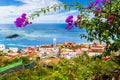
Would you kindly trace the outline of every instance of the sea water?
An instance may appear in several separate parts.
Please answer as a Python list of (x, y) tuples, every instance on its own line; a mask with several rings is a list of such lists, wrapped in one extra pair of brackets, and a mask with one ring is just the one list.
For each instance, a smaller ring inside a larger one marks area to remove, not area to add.
[[(0, 24), (0, 44), (4, 44), (8, 47), (15, 47), (22, 48), (30, 46), (37, 46), (47, 44), (52, 44), (53, 42), (53, 38), (56, 38), (57, 42), (58, 45), (58, 43), (69, 42), (74, 42), (79, 44), (80, 43), (87, 43), (89, 42), (85, 39), (82, 39), (80, 38), (80, 34), (86, 34), (85, 29), (80, 29), (76, 27), (74, 27), (74, 28), (70, 30), (66, 30), (65, 28), (66, 24), (32, 24), (28, 26), (20, 28), (18, 28), (13, 24)], [(18, 34), (19, 36), (15, 38), (10, 39), (6, 39), (6, 36), (12, 35), (13, 34)]]

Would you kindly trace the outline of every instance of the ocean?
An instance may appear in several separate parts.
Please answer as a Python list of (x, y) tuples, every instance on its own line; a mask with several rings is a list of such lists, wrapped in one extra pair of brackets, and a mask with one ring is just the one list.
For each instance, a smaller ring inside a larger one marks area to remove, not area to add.
[[(79, 44), (80, 43), (88, 43), (88, 41), (84, 39), (82, 39), (80, 38), (80, 34), (86, 34), (85, 30), (83, 29), (79, 29), (76, 27), (74, 27), (74, 28), (70, 30), (66, 30), (65, 28), (66, 24), (32, 24), (28, 26), (22, 28), (18, 28), (13, 24), (0, 24), (0, 44), (5, 44), (7, 48), (8, 47), (16, 47), (21, 49), (22, 48), (30, 46), (38, 46), (46, 44), (52, 44), (53, 42), (53, 38), (56, 38), (57, 42), (57, 43), (70, 42), (75, 42)], [(11, 39), (6, 39), (6, 36), (12, 35), (13, 34), (18, 34), (19, 36), (15, 38)]]

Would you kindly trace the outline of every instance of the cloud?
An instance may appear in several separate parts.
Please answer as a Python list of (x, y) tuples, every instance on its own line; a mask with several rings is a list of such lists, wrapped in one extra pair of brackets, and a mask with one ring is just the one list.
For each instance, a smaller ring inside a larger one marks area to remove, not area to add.
[(56, 23), (65, 23), (65, 20), (68, 15), (72, 15), (76, 16), (78, 13), (78, 11), (76, 10), (70, 10), (72, 11), (60, 13), (52, 15), (46, 15), (40, 16), (40, 17), (35, 19), (33, 22), (34, 23), (46, 23), (47, 20), (47, 23), (51, 23), (55, 22)]
[(48, 6), (55, 4), (59, 4), (60, 2), (57, 0), (18, 0), (16, 1), (20, 1), (24, 3), (23, 5), (19, 6), (13, 6), (15, 5), (11, 6), (0, 6), (0, 15), (1, 13), (0, 18), (0, 23), (13, 23), (16, 17), (20, 16), (21, 14), (25, 12), (26, 13), (31, 13), (31, 12), (36, 10), (36, 9)]
[(50, 6), (51, 5), (60, 3), (60, 1), (56, 0), (18, 0), (16, 1), (20, 1), (29, 5), (32, 4), (32, 5), (35, 4), (34, 6), (35, 6), (39, 5), (40, 7), (43, 6), (41, 7), (46, 6)]
[[(20, 6), (14, 6), (16, 5), (8, 6), (0, 6), (0, 24), (10, 23), (14, 23), (15, 18), (19, 16), (23, 13), (25, 13), (29, 14), (36, 10), (40, 9), (38, 8), (43, 8), (47, 6), (53, 6), (51, 5), (62, 3), (58, 0), (15, 0), (18, 1), (23, 2), (24, 4)], [(55, 13), (51, 12), (51, 14), (49, 14), (43, 15), (38, 18), (37, 18), (34, 20), (32, 21), (35, 23), (54, 23), (52, 22), (57, 23), (63, 23), (66, 16), (67, 15), (71, 14), (72, 13), (76, 13), (74, 12), (78, 13), (75, 11), (71, 11), (69, 12), (60, 13), (58, 12)]]

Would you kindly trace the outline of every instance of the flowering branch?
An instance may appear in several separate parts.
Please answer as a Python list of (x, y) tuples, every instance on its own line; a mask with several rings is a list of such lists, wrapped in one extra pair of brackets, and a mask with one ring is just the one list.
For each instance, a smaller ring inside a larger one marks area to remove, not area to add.
[(56, 11), (61, 9), (61, 7), (64, 7), (65, 10), (70, 10), (70, 7), (63, 3), (61, 4), (55, 4), (52, 6), (48, 6), (45, 8), (40, 8), (40, 10), (38, 10), (28, 16), (26, 15), (28, 14), (24, 13), (21, 15), (21, 17), (16, 18), (15, 22), (14, 22), (17, 28), (18, 27), (24, 27), (30, 24), (31, 24), (33, 23), (28, 21), (31, 19), (32, 20), (36, 17), (40, 17), (40, 16), (43, 12), (45, 14), (53, 10)]

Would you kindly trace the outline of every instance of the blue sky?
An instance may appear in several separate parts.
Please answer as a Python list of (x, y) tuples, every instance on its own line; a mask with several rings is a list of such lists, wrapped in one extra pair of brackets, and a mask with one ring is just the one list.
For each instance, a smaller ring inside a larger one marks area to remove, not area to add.
[[(58, 4), (62, 2), (73, 2), (75, 1), (80, 3), (84, 5), (86, 5), (86, 3), (90, 0), (0, 0), (0, 24), (13, 23), (16, 17), (20, 16), (23, 13), (27, 13), (28, 15), (35, 11), (36, 10), (40, 8), (43, 8), (47, 6), (50, 6), (54, 4)], [(52, 10), (52, 12), (45, 15), (42, 15), (38, 18), (34, 18), (36, 19), (32, 21), (35, 23), (64, 23), (64, 21), (66, 17), (66, 16), (70, 15), (74, 14), (72, 15), (77, 15), (78, 13), (78, 11), (74, 10), (69, 11), (65, 11), (61, 10), (63, 11), (58, 11), (54, 13)]]
[(0, 6), (5, 6), (14, 5), (18, 6), (23, 4), (25, 3), (20, 2), (22, 1), (12, 0), (0, 0)]

